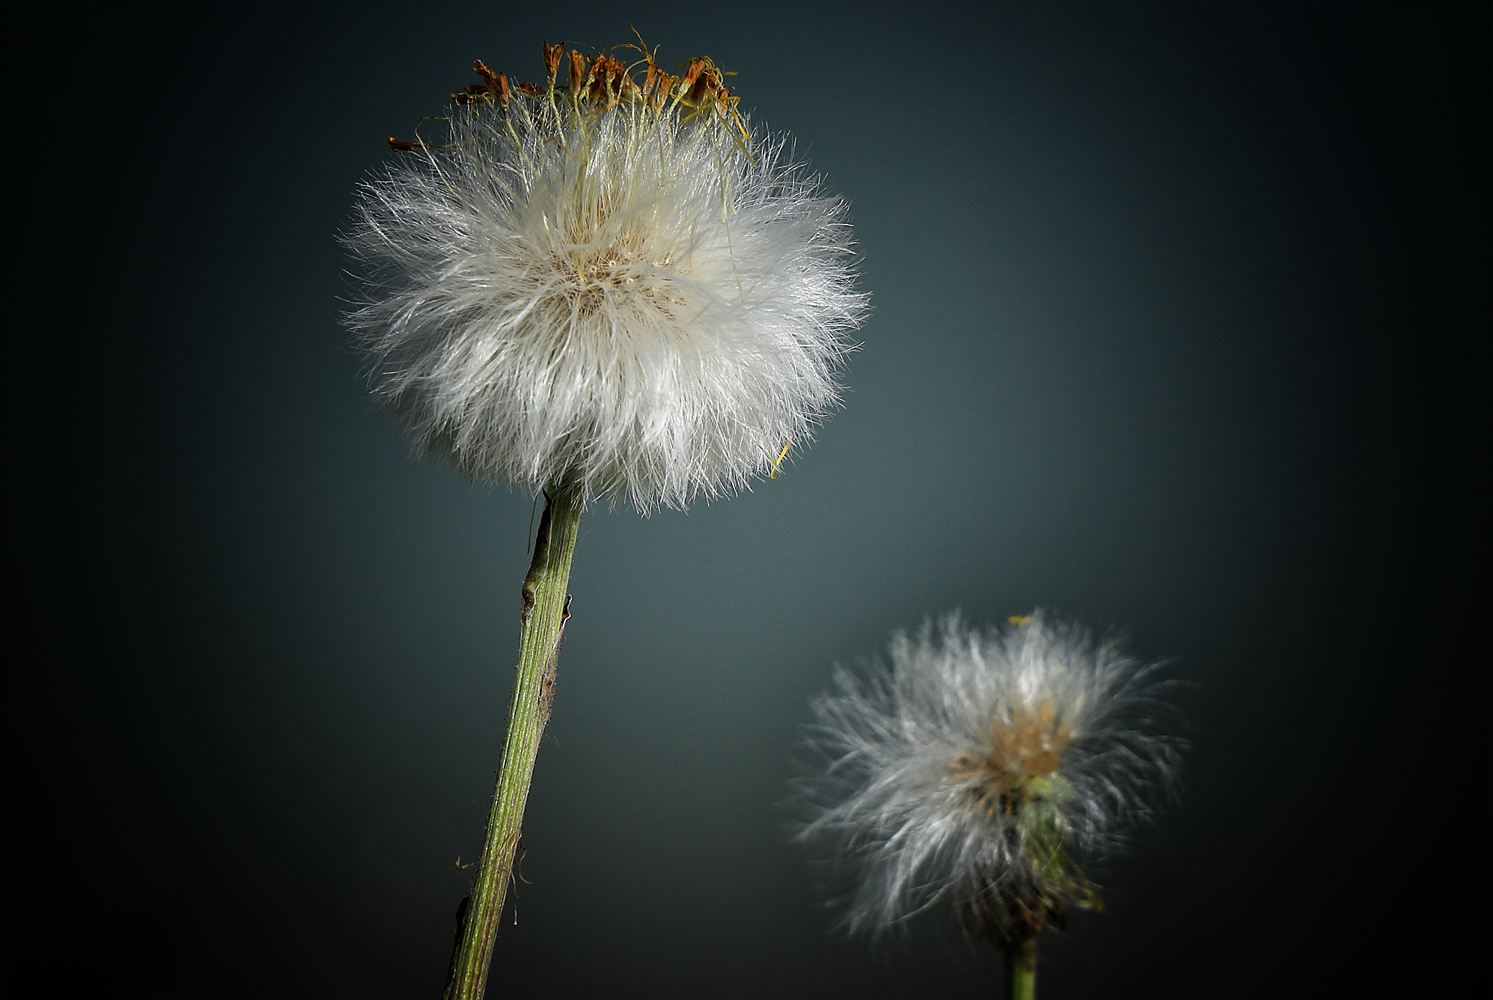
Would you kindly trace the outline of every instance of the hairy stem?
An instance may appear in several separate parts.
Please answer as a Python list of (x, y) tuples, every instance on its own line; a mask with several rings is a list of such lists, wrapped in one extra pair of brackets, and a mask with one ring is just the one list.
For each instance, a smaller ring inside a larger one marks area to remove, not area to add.
[(1021, 940), (1009, 941), (1003, 945), (1005, 973), (1005, 993), (1007, 1000), (1035, 1000), (1037, 941), (1034, 934)]
[(540, 741), (553, 699), (558, 650), (568, 613), (567, 585), (581, 511), (580, 496), (570, 487), (558, 486), (546, 491), (546, 505), (535, 541), (534, 557), (523, 587), (522, 638), (506, 736), (482, 854), (470, 896), (458, 911), (458, 933), (442, 1000), (479, 1000), (483, 996), (495, 938), (521, 832), (522, 819)]

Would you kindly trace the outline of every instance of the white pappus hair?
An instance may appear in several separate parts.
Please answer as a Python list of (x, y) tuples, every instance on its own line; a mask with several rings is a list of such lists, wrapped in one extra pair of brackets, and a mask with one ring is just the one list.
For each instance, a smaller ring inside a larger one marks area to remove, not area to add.
[(646, 52), (647, 77), (640, 85), (615, 58), (570, 53), (570, 86), (555, 86), (561, 46), (544, 46), (550, 85), (514, 87), (479, 63), (485, 85), (455, 96), (444, 143), (394, 143), (406, 152), (382, 176), (363, 183), (346, 243), (367, 268), (365, 301), (344, 319), (370, 357), (374, 393), (409, 424), (420, 452), (441, 454), (475, 478), (538, 489), (564, 481), (588, 498), (625, 498), (642, 511), (727, 494), (777, 467), (790, 446), (803, 445), (840, 397), (835, 373), (866, 310), (866, 296), (855, 291), (845, 201), (823, 195), (819, 179), (791, 160), (784, 138), (755, 136), (710, 60), (696, 59), (680, 78), (659, 71)]
[(815, 699), (808, 744), (820, 762), (797, 786), (797, 801), (805, 815), (795, 839), (829, 845), (839, 879), (851, 884), (840, 923), (851, 932), (879, 936), (944, 899), (953, 902), (967, 929), (1003, 940), (1019, 939), (1063, 921), (1066, 906), (1097, 907), (1098, 897), (1077, 864), (1113, 850), (1123, 827), (1150, 816), (1157, 805), (1174, 795), (1182, 742), (1162, 734), (1158, 720), (1172, 715), (1151, 678), (1159, 665), (1141, 665), (1110, 642), (1097, 643), (1077, 623), (1049, 622), (1040, 610), (1002, 630), (964, 627), (957, 613), (923, 627), (915, 637), (898, 632), (889, 646), (891, 662), (865, 661), (860, 672), (837, 667), (834, 692)]

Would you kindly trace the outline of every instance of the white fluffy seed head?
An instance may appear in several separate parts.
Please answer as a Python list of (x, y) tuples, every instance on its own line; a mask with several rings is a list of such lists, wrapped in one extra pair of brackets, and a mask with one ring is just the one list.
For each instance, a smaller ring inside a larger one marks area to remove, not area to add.
[(734, 492), (758, 474), (774, 474), (788, 447), (803, 445), (840, 396), (835, 372), (867, 307), (854, 288), (846, 207), (789, 157), (783, 138), (756, 138), (709, 60), (693, 60), (682, 78), (660, 72), (649, 55), (642, 84), (605, 54), (588, 62), (572, 51), (570, 87), (554, 84), (561, 47), (545, 46), (550, 86), (514, 88), (479, 62), (485, 84), (455, 98), (444, 143), (395, 143), (402, 156), (383, 176), (363, 184), (347, 244), (367, 267), (365, 303), (345, 318), (371, 359), (374, 393), (409, 424), (420, 451), (443, 455), (475, 478), (536, 489), (566, 481), (590, 498), (624, 498), (643, 511)]
[(850, 886), (841, 923), (851, 932), (879, 936), (945, 899), (953, 902), (969, 930), (1002, 940), (1021, 939), (1062, 920), (1066, 906), (1095, 907), (1099, 900), (1078, 865), (1114, 848), (1124, 827), (1147, 817), (1174, 792), (1182, 742), (1162, 734), (1157, 721), (1171, 715), (1151, 678), (1158, 665), (1142, 666), (1109, 642), (1097, 643), (1076, 623), (1049, 623), (1040, 610), (1004, 629), (967, 629), (956, 614), (925, 625), (915, 638), (899, 632), (890, 645), (891, 665), (868, 661), (859, 672), (838, 668), (835, 693), (817, 698), (808, 742), (819, 762), (797, 789), (804, 817), (797, 839), (829, 845), (838, 878)]

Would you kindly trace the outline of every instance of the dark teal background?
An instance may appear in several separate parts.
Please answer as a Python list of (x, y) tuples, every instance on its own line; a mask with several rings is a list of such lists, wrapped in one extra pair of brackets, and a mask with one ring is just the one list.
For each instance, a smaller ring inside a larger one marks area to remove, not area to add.
[(755, 120), (796, 136), (799, 152), (850, 202), (874, 313), (848, 366), (846, 406), (776, 482), (685, 514), (594, 510), (582, 524), (555, 716), (537, 766), (516, 905), (498, 941), (492, 997), (992, 997), (999, 961), (948, 936), (940, 915), (879, 958), (832, 935), (803, 855), (781, 833), (797, 733), (834, 663), (879, 652), (891, 631), (958, 606), (979, 623), (1044, 606), (1127, 631), (1141, 656), (1174, 658), (1194, 741), (1183, 804), (1096, 874), (1110, 907), (1043, 945), (1044, 997), (1470, 996), (1487, 990), (1489, 626), (1489, 5), (288, 5), (6, 5), (0, 9), (4, 126), (3, 722), (0, 989), (12, 997), (417, 997), (439, 993), (456, 910), (482, 830), (515, 653), (530, 497), (469, 484), (437, 463), (410, 463), (398, 427), (370, 406), (337, 316), (351, 290), (337, 240), (358, 184), (484, 60), (518, 78), (539, 78), (541, 38), (598, 46), (629, 41), (632, 21), (670, 66), (704, 52), (729, 69)]

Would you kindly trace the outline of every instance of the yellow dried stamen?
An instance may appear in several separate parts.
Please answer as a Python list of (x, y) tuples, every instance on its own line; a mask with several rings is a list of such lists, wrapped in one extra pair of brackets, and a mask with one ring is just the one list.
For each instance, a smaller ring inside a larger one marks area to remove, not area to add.
[(776, 479), (781, 465), (793, 443), (791, 437), (784, 445), (777, 457), (771, 468), (769, 476), (770, 479)]

